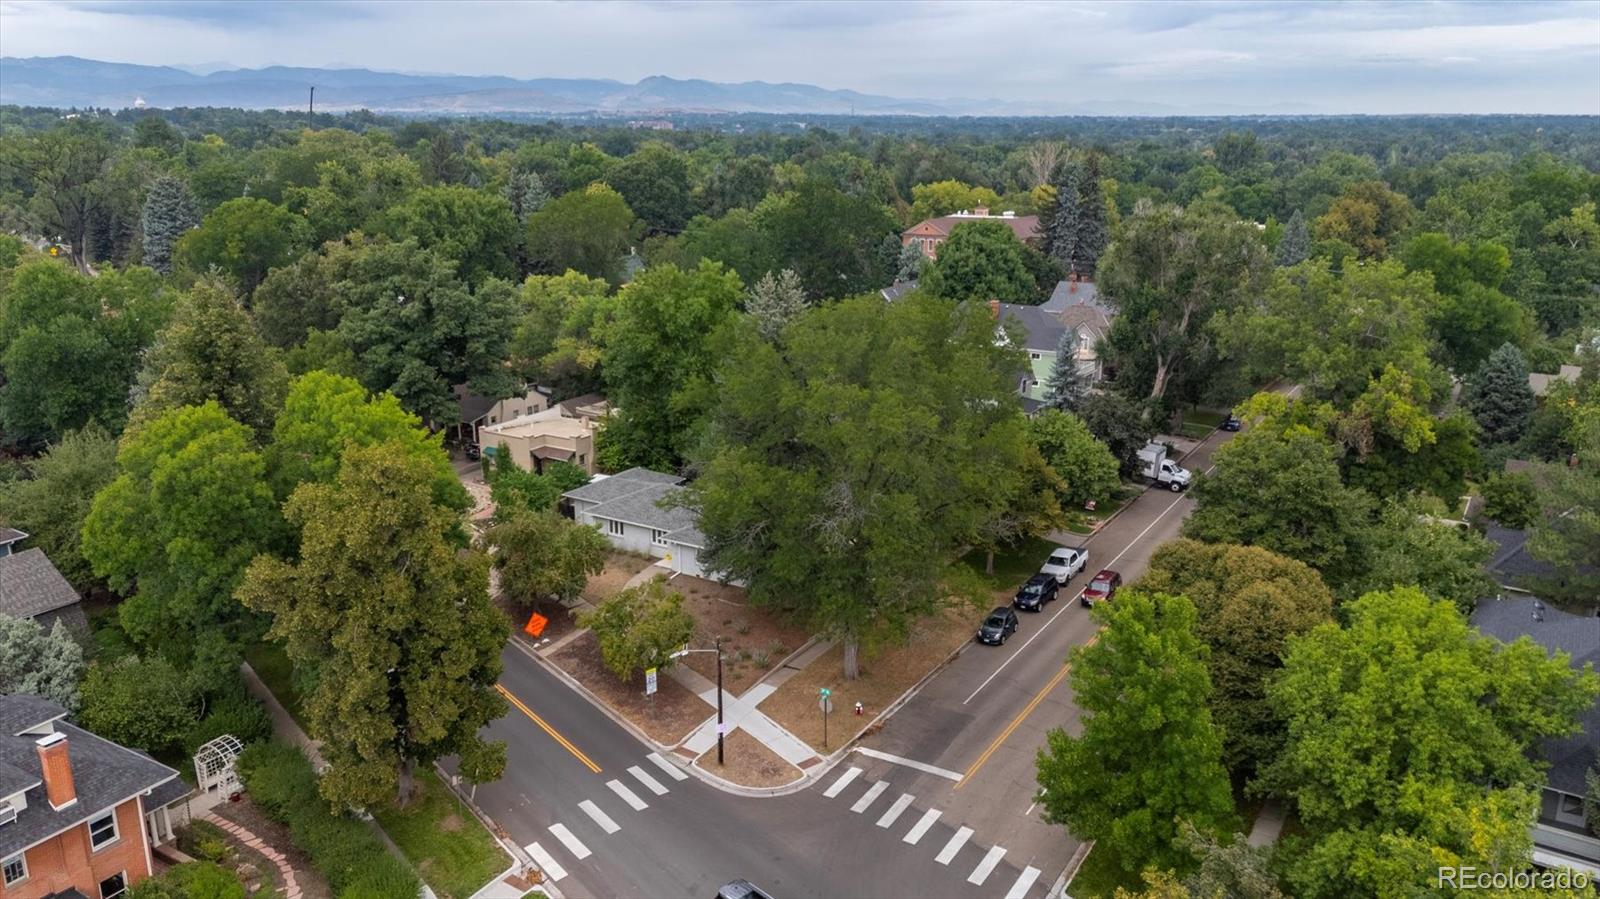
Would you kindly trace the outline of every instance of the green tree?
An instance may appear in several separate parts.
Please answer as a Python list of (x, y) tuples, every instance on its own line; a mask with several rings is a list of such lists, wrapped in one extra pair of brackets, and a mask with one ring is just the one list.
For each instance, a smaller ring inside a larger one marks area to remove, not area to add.
[(90, 256), (90, 230), (103, 205), (99, 183), (116, 152), (111, 129), (102, 122), (86, 116), (60, 122), (35, 137), (9, 146), (3, 161), (26, 184), (32, 186), (31, 199), (25, 210), (26, 218), (34, 233), (65, 241), (71, 260), (80, 272), (87, 273)]
[(1213, 352), (1208, 324), (1215, 313), (1235, 308), (1260, 295), (1270, 261), (1254, 227), (1207, 211), (1185, 211), (1172, 206), (1140, 208), (1127, 218), (1099, 266), (1099, 289), (1119, 310), (1107, 341), (1118, 368), (1140, 390), (1147, 384), (1150, 398), (1164, 398), (1171, 384), (1203, 371)]
[(607, 430), (628, 464), (664, 469), (675, 468), (696, 423), (696, 410), (678, 400), (678, 395), (693, 382), (709, 379), (715, 363), (709, 336), (734, 316), (744, 293), (739, 277), (715, 263), (702, 262), (696, 269), (685, 271), (670, 265), (651, 267), (618, 294), (615, 321), (606, 329), (603, 369), (610, 400), (619, 408)]
[(349, 262), (355, 250), (347, 243), (330, 243), (325, 248), (325, 253), (310, 253), (285, 266), (274, 268), (252, 295), (250, 306), (261, 336), (271, 345), (287, 349), (303, 342), (311, 331), (331, 331), (338, 326), (341, 311), (334, 287), (338, 274)]
[(1540, 590), (1558, 597), (1591, 602), (1600, 592), (1600, 467), (1592, 461), (1600, 458), (1600, 406), (1589, 405), (1573, 428), (1575, 452), (1580, 464), (1572, 466), (1547, 465), (1540, 480), (1539, 499), (1544, 515), (1536, 525), (1528, 547), (1533, 556), (1556, 566), (1558, 574), (1539, 586)]
[(538, 173), (533, 170), (518, 170), (511, 174), (503, 190), (503, 195), (509, 204), (518, 223), (525, 226), (529, 216), (540, 209), (550, 201), (550, 195)]
[(1100, 260), (1108, 245), (1110, 236), (1107, 218), (1107, 205), (1101, 182), (1100, 160), (1098, 154), (1090, 154), (1085, 162), (1079, 188), (1077, 232), (1067, 270), (1093, 280)]
[(1467, 386), (1462, 402), (1471, 412), (1488, 443), (1516, 443), (1526, 431), (1536, 409), (1536, 399), (1528, 382), (1528, 369), (1522, 353), (1515, 345), (1507, 343), (1494, 351), (1479, 367)]
[(1181, 837), (1186, 847), (1199, 863), (1199, 868), (1183, 882), (1193, 896), (1211, 899), (1285, 899), (1270, 864), (1272, 847), (1252, 846), (1242, 834), (1234, 834), (1229, 842), (1224, 843), (1195, 829), (1193, 825), (1186, 822), (1181, 826)]
[(1131, 877), (1147, 867), (1188, 868), (1193, 864), (1180, 840), (1178, 821), (1187, 821), (1203, 834), (1229, 833), (1235, 817), (1227, 773), (1221, 763), (1222, 741), (1208, 707), (1211, 686), (1205, 665), (1206, 647), (1195, 635), (1196, 610), (1186, 597), (1125, 590), (1112, 604), (1101, 604), (1092, 615), (1103, 627), (1097, 642), (1073, 651), (1071, 685), (1083, 715), (1081, 736), (1071, 737), (1061, 727), (1051, 730), (1036, 762), (1045, 821), (1066, 826), (1111, 852), (1123, 872)]
[(805, 178), (792, 192), (771, 196), (755, 209), (753, 220), (762, 245), (765, 264), (759, 270), (791, 269), (799, 275), (811, 300), (852, 295), (884, 287), (894, 274), (886, 270), (877, 250), (885, 235), (899, 231), (889, 210), (871, 196), (848, 193), (817, 179)]
[(1051, 408), (1074, 413), (1083, 403), (1089, 390), (1089, 378), (1078, 364), (1077, 355), (1081, 337), (1077, 328), (1070, 328), (1062, 333), (1046, 387), (1045, 404)]
[(424, 249), (434, 251), (457, 264), (457, 275), (468, 284), (477, 285), (490, 276), (512, 280), (518, 273), (516, 260), (519, 249), (519, 223), (509, 203), (500, 196), (461, 186), (436, 186), (420, 188), (383, 214), (382, 230), (398, 240), (413, 239)]
[(1453, 243), (1445, 234), (1424, 233), (1407, 242), (1402, 255), (1408, 269), (1432, 272), (1440, 300), (1429, 315), (1447, 367), (1464, 374), (1476, 370), (1497, 346), (1527, 338), (1532, 329), (1531, 314), (1500, 290), (1512, 266), (1507, 248), (1490, 242)]
[(1324, 215), (1317, 219), (1313, 228), (1318, 241), (1339, 241), (1353, 246), (1363, 259), (1386, 257), (1391, 240), (1406, 229), (1414, 210), (1407, 198), (1378, 181), (1363, 181), (1349, 185)]
[(58, 703), (69, 710), (77, 709), (79, 680), (84, 675), (84, 658), (82, 648), (59, 619), (48, 632), (35, 620), (0, 614), (0, 693), (37, 695)]
[(1045, 460), (1061, 479), (1060, 502), (1065, 508), (1083, 508), (1087, 502), (1103, 503), (1110, 500), (1120, 484), (1118, 462), (1104, 443), (1095, 438), (1081, 419), (1072, 414), (1055, 409), (1047, 409), (1028, 422), (1029, 434)]
[(1009, 303), (1035, 304), (1040, 299), (1034, 279), (1024, 260), (1024, 247), (1007, 224), (993, 220), (976, 220), (958, 224), (939, 248), (939, 255), (927, 268), (921, 279), (922, 286), (934, 295), (956, 300), (998, 301)]
[(695, 212), (695, 206), (691, 191), (689, 162), (687, 156), (664, 143), (651, 140), (612, 166), (606, 177), (606, 182), (620, 193), (627, 205), (652, 232), (674, 233), (680, 231)]
[(1387, 503), (1366, 537), (1365, 564), (1353, 581), (1340, 584), (1342, 594), (1349, 596), (1401, 586), (1418, 587), (1431, 598), (1450, 600), (1467, 613), (1481, 599), (1495, 592), (1494, 583), (1483, 570), (1495, 547), (1479, 533), (1440, 520), (1445, 512), (1441, 505), (1421, 498)]
[(1331, 583), (1343, 583), (1360, 563), (1360, 541), (1371, 502), (1362, 492), (1345, 486), (1340, 478), (1335, 449), (1327, 440), (1305, 428), (1297, 427), (1279, 433), (1257, 427), (1235, 438), (1215, 453), (1215, 469), (1191, 490), (1198, 504), (1182, 528), (1184, 535), (1204, 542), (1255, 545), (1298, 560), (1318, 569)]
[(504, 516), (484, 535), (485, 544), (494, 550), (493, 561), (503, 595), (522, 608), (543, 606), (550, 600), (564, 602), (577, 598), (591, 576), (601, 573), (611, 550), (609, 542), (596, 529), (579, 525), (555, 513), (518, 510)]
[(196, 699), (184, 674), (164, 659), (128, 657), (112, 663), (97, 663), (89, 668), (81, 686), (81, 706), (76, 720), (96, 735), (124, 746), (154, 753), (180, 748), (184, 736), (197, 720)]
[(163, 274), (171, 274), (174, 246), (184, 233), (200, 224), (201, 218), (186, 184), (182, 179), (171, 176), (163, 176), (151, 183), (140, 217), (144, 264)]
[(302, 536), (295, 563), (263, 555), (252, 562), (236, 595), (247, 607), (274, 615), (269, 636), (282, 641), (297, 670), (314, 672), (315, 687), (302, 704), (309, 732), (320, 741), (330, 767), (319, 782), (320, 793), (334, 805), (371, 808), (409, 801), (416, 767), (455, 753), (469, 766), (498, 749), (478, 736), (483, 727), (504, 712), (504, 703), (493, 689), (508, 628), (488, 597), (488, 560), (480, 553), (458, 555), (459, 514), (432, 501), (437, 469), (398, 444), (349, 447), (333, 483), (302, 483), (285, 504), (285, 515)]
[(1223, 735), (1224, 762), (1237, 773), (1252, 772), (1274, 758), (1281, 745), (1283, 723), (1265, 701), (1267, 685), (1281, 667), (1281, 657), (1289, 638), (1332, 618), (1333, 595), (1316, 571), (1303, 563), (1258, 547), (1229, 544), (1208, 544), (1182, 538), (1159, 547), (1137, 587), (1142, 591), (1186, 596), (1194, 603), (1197, 615), (1194, 631), (1209, 649), (1206, 661), (1213, 690), (1210, 701), (1212, 715)]
[(1059, 164), (1052, 178), (1053, 196), (1052, 202), (1040, 220), (1043, 224), (1043, 249), (1047, 256), (1058, 263), (1064, 269), (1071, 270), (1081, 229), (1080, 183), (1082, 175), (1079, 165), (1073, 161), (1065, 161)]
[(241, 197), (226, 202), (210, 212), (198, 227), (187, 232), (176, 243), (174, 255), (179, 264), (198, 274), (206, 274), (213, 267), (232, 280), (233, 284), (247, 297), (264, 280), (271, 269), (291, 262), (300, 244), (299, 232), (304, 221), (277, 205), (256, 197)]
[(787, 612), (844, 643), (844, 676), (858, 676), (860, 647), (906, 634), (914, 621), (965, 592), (956, 582), (958, 549), (977, 544), (993, 520), (1011, 514), (1035, 453), (1014, 398), (1013, 374), (1021, 363), (1015, 350), (996, 345), (988, 309), (914, 294), (887, 306), (876, 295), (841, 301), (809, 312), (789, 325), (781, 352), (747, 325), (732, 333), (716, 376), (716, 401), (708, 405), (707, 442), (695, 459), (702, 474), (688, 488), (708, 543), (702, 562), (749, 584), (752, 602)]
[(472, 503), (441, 444), (442, 434), (428, 432), (417, 417), (405, 411), (394, 396), (386, 393), (372, 396), (355, 379), (317, 370), (293, 380), (264, 455), (275, 495), (283, 501), (303, 482), (330, 483), (335, 480), (348, 447), (380, 444), (402, 450), (420, 466), (430, 466), (434, 472), (432, 495), (438, 505), (465, 512)]
[(91, 426), (67, 433), (44, 454), (28, 463), (28, 477), (0, 482), (0, 523), (29, 533), (32, 545), (44, 550), (58, 570), (80, 591), (85, 591), (94, 583), (94, 574), (81, 549), (81, 532), (96, 493), (116, 477), (117, 442), (102, 428)]
[(950, 179), (931, 183), (914, 185), (911, 189), (912, 201), (909, 218), (917, 222), (958, 212), (986, 208), (998, 212), (1001, 202), (1000, 197), (990, 188), (966, 184), (954, 179)]
[(688, 643), (694, 632), (694, 619), (683, 607), (683, 595), (666, 587), (664, 579), (656, 578), (644, 584), (623, 590), (591, 609), (578, 614), (578, 625), (594, 631), (604, 663), (620, 680), (628, 681), (644, 669), (666, 667), (673, 663), (669, 654)]
[(592, 184), (588, 187), (564, 194), (527, 217), (526, 240), (529, 263), (537, 273), (559, 274), (570, 269), (614, 283), (619, 283), (621, 262), (635, 236), (636, 218), (620, 194), (603, 184)]
[(143, 395), (132, 415), (136, 424), (173, 409), (214, 401), (235, 419), (249, 426), (260, 436), (265, 438), (282, 403), (288, 376), (282, 361), (263, 342), (248, 313), (239, 304), (230, 288), (213, 278), (199, 283), (181, 298), (170, 321), (146, 355), (138, 383)]
[(82, 530), (82, 551), (95, 573), (126, 598), (117, 609), (120, 622), (136, 644), (184, 657), (200, 652), (202, 643), (212, 645), (239, 637), (244, 615), (231, 595), (252, 555), (268, 546), (277, 530), (277, 508), (266, 480), (264, 463), (249, 429), (234, 420), (214, 401), (200, 406), (183, 406), (154, 417), (126, 434), (117, 453), (118, 477), (96, 495)]
[(564, 462), (546, 462), (538, 473), (523, 468), (511, 460), (502, 443), (486, 466), (486, 475), (491, 488), (491, 497), (497, 509), (497, 515), (508, 516), (519, 511), (534, 511), (541, 512), (554, 510), (563, 493), (588, 483), (590, 478), (583, 468)]
[(651, 264), (674, 264), (685, 269), (695, 267), (703, 258), (719, 262), (738, 273), (743, 281), (751, 284), (770, 268), (770, 260), (763, 235), (758, 231), (753, 211), (741, 208), (732, 210), (720, 218), (713, 219), (703, 215), (694, 217), (681, 234), (674, 238), (653, 238), (645, 243), (645, 252)]
[(915, 243), (907, 243), (902, 245), (896, 260), (894, 282), (900, 282), (909, 281), (918, 279), (930, 262), (920, 247)]
[(775, 276), (769, 271), (750, 288), (745, 303), (745, 311), (755, 319), (759, 331), (766, 340), (776, 341), (786, 325), (806, 310), (808, 304), (798, 275), (786, 268)]
[(1516, 529), (1528, 528), (1536, 522), (1539, 510), (1538, 496), (1532, 478), (1526, 473), (1500, 473), (1489, 476), (1481, 486), (1484, 503), (1484, 515), (1501, 526)]
[(1139, 404), (1118, 393), (1101, 391), (1089, 394), (1079, 406), (1077, 413), (1094, 437), (1106, 446), (1116, 460), (1124, 477), (1131, 477), (1139, 470), (1138, 451), (1146, 445), (1155, 432)]
[(529, 275), (520, 288), (521, 313), (510, 344), (511, 366), (525, 379), (550, 386), (558, 397), (570, 397), (598, 391), (601, 386), (601, 355), (600, 337), (614, 304), (606, 281), (570, 271), (558, 276)]
[(1280, 267), (1293, 267), (1306, 260), (1310, 254), (1310, 233), (1304, 216), (1299, 209), (1295, 209), (1287, 223), (1275, 254), (1275, 263)]
[(772, 167), (769, 161), (759, 156), (744, 156), (735, 159), (717, 163), (696, 189), (701, 200), (710, 216), (722, 216), (734, 209), (751, 209), (768, 194), (772, 186)]
[[(1449, 601), (1434, 601), (1412, 587), (1363, 596), (1344, 606), (1345, 627), (1328, 622), (1290, 641), (1282, 675), (1269, 686), (1269, 700), (1287, 723), (1286, 747), (1264, 775), (1264, 784), (1292, 801), (1312, 837), (1311, 849), (1293, 862), (1289, 877), (1299, 896), (1412, 895), (1432, 889), (1437, 864), (1478, 863), (1488, 867), (1527, 866), (1527, 828), (1540, 778), (1531, 750), (1543, 739), (1570, 734), (1600, 691), (1595, 674), (1572, 670), (1564, 653), (1552, 657), (1526, 637), (1508, 645), (1480, 636)], [(1485, 841), (1474, 830), (1487, 826), (1495, 838)]]

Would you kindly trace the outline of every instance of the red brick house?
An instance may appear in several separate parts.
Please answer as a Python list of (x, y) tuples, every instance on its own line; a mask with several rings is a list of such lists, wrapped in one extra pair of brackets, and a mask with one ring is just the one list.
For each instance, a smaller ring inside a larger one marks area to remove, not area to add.
[(937, 247), (945, 241), (956, 226), (965, 222), (988, 220), (998, 220), (1009, 226), (1020, 241), (1028, 242), (1039, 236), (1038, 217), (1034, 215), (1018, 216), (1010, 210), (997, 215), (991, 215), (987, 207), (978, 207), (972, 210), (963, 210), (953, 214), (925, 220), (902, 233), (902, 246), (916, 244), (928, 259), (937, 258)]
[(113, 899), (153, 872), (150, 847), (171, 836), (166, 807), (189, 793), (177, 772), (143, 754), (110, 742), (65, 721), (66, 710), (52, 701), (29, 695), (0, 695), (0, 874), (0, 897), (7, 899)]

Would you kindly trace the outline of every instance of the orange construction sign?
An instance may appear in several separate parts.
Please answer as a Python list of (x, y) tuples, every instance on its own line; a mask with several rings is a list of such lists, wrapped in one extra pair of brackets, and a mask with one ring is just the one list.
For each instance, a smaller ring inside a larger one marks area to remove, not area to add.
[(544, 616), (538, 613), (533, 613), (525, 626), (524, 631), (529, 635), (536, 638), (540, 636), (548, 623), (548, 619)]

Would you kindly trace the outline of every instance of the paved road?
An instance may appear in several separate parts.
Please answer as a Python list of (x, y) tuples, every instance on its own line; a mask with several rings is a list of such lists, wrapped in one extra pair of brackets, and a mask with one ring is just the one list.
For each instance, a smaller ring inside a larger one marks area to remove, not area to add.
[[(1024, 614), (1021, 630), (1003, 647), (970, 646), (847, 760), (806, 791), (779, 798), (740, 798), (668, 772), (682, 763), (657, 756), (548, 672), (516, 642), (506, 648), (502, 685), (515, 705), (488, 733), (511, 746), (507, 773), (499, 782), (478, 788), (478, 803), (558, 879), (555, 886), (572, 897), (711, 897), (722, 882), (750, 878), (780, 899), (852, 897), (1043, 897), (1078, 845), (1063, 829), (1040, 822), (1035, 804), (1034, 758), (1050, 727), (1078, 727), (1064, 664), (1070, 650), (1091, 638), (1095, 627), (1075, 599), (1091, 573), (1113, 566), (1131, 581), (1144, 571), (1153, 548), (1174, 537), (1193, 502), (1184, 495), (1154, 489), (1141, 496), (1086, 543), (1090, 553), (1088, 573), (1074, 579), (1059, 601), (1038, 615)], [(1231, 435), (1217, 433), (1184, 461), (1191, 469), (1206, 470), (1212, 450)]]

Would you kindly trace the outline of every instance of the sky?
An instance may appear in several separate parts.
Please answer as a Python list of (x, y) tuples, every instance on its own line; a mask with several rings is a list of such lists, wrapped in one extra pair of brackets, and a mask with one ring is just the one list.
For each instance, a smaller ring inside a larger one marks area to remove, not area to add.
[(19, 57), (64, 55), (154, 65), (257, 67), (276, 64), (486, 75), (607, 78), (630, 82), (652, 75), (727, 81), (793, 81), (904, 98), (968, 97), (1057, 106), (1149, 104), (1180, 111), (1367, 113), (1600, 113), (1600, 2), (1251, 2), (762, 2), (415, 2), (355, 0), (292, 3), (137, 0), (0, 1), (0, 54)]

